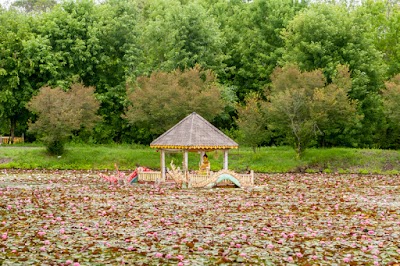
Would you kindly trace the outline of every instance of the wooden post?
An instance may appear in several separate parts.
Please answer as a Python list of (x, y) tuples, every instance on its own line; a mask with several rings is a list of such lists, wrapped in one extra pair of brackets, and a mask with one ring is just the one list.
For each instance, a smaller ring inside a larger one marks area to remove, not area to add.
[(224, 150), (224, 154), (223, 167), (224, 170), (228, 170), (228, 150)]
[(165, 152), (162, 148), (161, 153), (160, 159), (161, 161), (161, 181), (164, 182), (165, 182), (166, 178), (165, 163)]

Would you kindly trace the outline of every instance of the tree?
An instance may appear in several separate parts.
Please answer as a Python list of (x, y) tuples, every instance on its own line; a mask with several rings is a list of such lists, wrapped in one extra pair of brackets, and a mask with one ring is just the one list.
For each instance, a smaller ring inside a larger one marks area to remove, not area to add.
[(376, 48), (382, 53), (382, 57), (388, 67), (388, 76), (392, 76), (400, 72), (400, 41), (398, 37), (400, 30), (400, 8), (398, 0), (391, 1), (383, 0), (377, 1), (364, 1), (362, 5), (359, 6), (356, 11), (356, 22), (364, 27), (366, 32), (374, 42)]
[(55, 0), (15, 0), (17, 1), (13, 2), (12, 6), (21, 8), (26, 12), (32, 12), (36, 11), (39, 12), (43, 12), (51, 10), (57, 3)]
[(277, 131), (286, 137), (287, 141), (293, 145), (298, 158), (301, 158), (306, 148), (316, 141), (318, 135), (345, 134), (344, 129), (348, 128), (360, 119), (356, 113), (357, 103), (348, 99), (345, 86), (350, 83), (343, 74), (343, 70), (337, 72), (339, 73), (335, 79), (338, 84), (333, 83), (326, 86), (326, 80), (321, 70), (317, 70), (310, 72), (301, 72), (297, 66), (288, 66), (283, 68), (277, 68), (272, 75), (272, 86), (267, 107), (268, 129)]
[(48, 76), (58, 72), (57, 63), (57, 59), (51, 55), (51, 49), (50, 44), (47, 38), (36, 34), (32, 31), (35, 27), (35, 20), (20, 13), (14, 10), (0, 12), (0, 118), (9, 124), (10, 134), (12, 141), (18, 127), (22, 128), (20, 133), (24, 132), (25, 126), (30, 114), (25, 106), (35, 92), (44, 84), (43, 80)]
[(253, 2), (245, 4), (243, 3), (239, 4), (234, 1), (224, 1), (229, 3), (229, 8), (233, 9), (229, 15), (224, 17), (226, 21), (223, 29), (224, 37), (229, 41), (224, 50), (228, 58), (224, 61), (227, 65), (227, 73), (220, 74), (222, 80), (226, 83), (237, 87), (237, 93), (240, 100), (243, 100), (248, 92), (253, 91), (262, 92), (270, 81), (270, 76), (272, 72), (277, 65), (282, 56), (282, 49), (285, 44), (281, 32), (298, 12), (306, 6), (305, 1), (279, 0), (257, 0)]
[(205, 69), (211, 69), (215, 71), (223, 71), (224, 67), (223, 63), (224, 57), (222, 50), (225, 43), (217, 24), (213, 18), (208, 16), (205, 9), (196, 1), (189, 1), (187, 2), (175, 0), (153, 0), (146, 3), (143, 14), (145, 18), (141, 23), (142, 33), (140, 37), (141, 46), (144, 52), (143, 61), (140, 66), (142, 75), (148, 75), (155, 71), (172, 71), (178, 68), (182, 70), (199, 65)]
[(321, 68), (329, 84), (335, 75), (337, 65), (348, 65), (351, 72), (352, 86), (348, 93), (351, 98), (359, 102), (359, 114), (363, 116), (362, 127), (358, 133), (359, 137), (358, 144), (367, 146), (372, 145), (379, 141), (382, 131), (384, 118), (380, 102), (379, 90), (385, 78), (386, 68), (380, 53), (375, 47), (372, 39), (362, 24), (358, 22), (353, 11), (343, 6), (328, 4), (314, 4), (297, 15), (289, 24), (283, 34), (285, 42), (285, 51), (281, 64), (292, 63), (298, 64), (301, 70), (310, 71)]
[(400, 111), (399, 107), (400, 97), (400, 73), (391, 79), (385, 83), (385, 89), (382, 90), (383, 100), (383, 105), (386, 117), (388, 121), (387, 138), (391, 140), (386, 143), (386, 147), (393, 148), (397, 148), (400, 146), (399, 142), (400, 138)]
[(236, 121), (240, 131), (241, 135), (241, 139), (242, 143), (251, 147), (252, 147), (254, 152), (256, 152), (256, 148), (269, 139), (269, 135), (266, 127), (267, 123), (267, 119), (263, 111), (265, 108), (265, 102), (260, 99), (259, 95), (253, 92), (248, 95), (245, 99), (245, 105), (238, 105), (237, 108), (238, 117)]
[(42, 87), (38, 95), (34, 96), (28, 104), (27, 108), (38, 116), (37, 120), (29, 125), (29, 130), (35, 133), (42, 138), (50, 154), (61, 155), (64, 151), (64, 144), (75, 130), (79, 130), (84, 129), (88, 130), (92, 129), (99, 118), (96, 114), (99, 108), (100, 104), (95, 98), (94, 91), (94, 87), (86, 87), (81, 84), (73, 84), (70, 90), (64, 91), (60, 88), (53, 89), (49, 87)]
[(49, 86), (67, 88), (74, 82), (81, 82), (86, 86), (95, 86), (97, 95), (101, 103), (99, 114), (104, 118), (102, 123), (98, 124), (94, 131), (94, 137), (96, 142), (121, 142), (124, 134), (130, 134), (129, 129), (125, 124), (121, 116), (127, 103), (125, 85), (127, 78), (135, 78), (138, 73), (137, 69), (140, 53), (137, 38), (137, 22), (138, 18), (137, 1), (129, 0), (109, 0), (98, 4), (90, 0), (82, 0), (80, 1), (66, 1), (56, 7), (50, 12), (43, 14), (40, 19), (41, 23), (36, 29), (40, 34), (49, 38), (54, 56), (63, 67), (58, 75), (49, 76), (48, 82)]
[(178, 70), (170, 73), (162, 72), (155, 72), (148, 77), (143, 76), (138, 78), (136, 84), (127, 92), (128, 98), (131, 102), (131, 106), (127, 107), (126, 118), (130, 124), (138, 126), (139, 128), (146, 129), (153, 136), (158, 135), (169, 129), (183, 118), (192, 112), (197, 112), (205, 118), (210, 121), (223, 110), (224, 106), (221, 96), (221, 88), (216, 82), (216, 78), (212, 71), (208, 70), (202, 71), (199, 66), (184, 71)]

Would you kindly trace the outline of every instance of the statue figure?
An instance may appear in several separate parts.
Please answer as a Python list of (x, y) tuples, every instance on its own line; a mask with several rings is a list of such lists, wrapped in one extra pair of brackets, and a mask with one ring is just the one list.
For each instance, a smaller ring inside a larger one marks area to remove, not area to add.
[(209, 162), (207, 154), (204, 154), (203, 157), (203, 161), (199, 168), (200, 173), (203, 174), (208, 174), (210, 170), (210, 162)]

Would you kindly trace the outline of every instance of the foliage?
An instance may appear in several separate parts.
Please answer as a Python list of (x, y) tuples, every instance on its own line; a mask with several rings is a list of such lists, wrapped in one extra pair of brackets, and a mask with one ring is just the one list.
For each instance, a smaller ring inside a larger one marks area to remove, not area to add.
[(261, 106), (263, 103), (260, 98), (256, 93), (252, 93), (247, 96), (245, 100), (245, 105), (240, 105), (237, 107), (238, 117), (237, 122), (241, 135), (241, 144), (252, 147), (254, 152), (256, 152), (256, 148), (263, 143), (267, 142), (269, 137), (268, 132), (266, 128), (266, 117), (262, 109), (266, 109)]
[(178, 68), (182, 71), (187, 68), (191, 68), (198, 64), (205, 69), (210, 69), (223, 72), (224, 66), (222, 62), (224, 58), (222, 48), (225, 43), (223, 39), (216, 23), (212, 17), (208, 17), (204, 8), (196, 1), (190, 1), (186, 3), (176, 0), (152, 0), (147, 2), (144, 8), (144, 15), (146, 19), (142, 21), (140, 26), (143, 30), (141, 37), (141, 46), (144, 50), (141, 74), (148, 75), (155, 71), (165, 71), (169, 72)]
[(63, 147), (65, 142), (74, 130), (87, 129), (92, 129), (99, 118), (96, 114), (99, 107), (99, 102), (94, 98), (94, 87), (86, 87), (81, 84), (72, 84), (71, 89), (66, 92), (59, 88), (53, 89), (49, 87), (42, 87), (38, 95), (34, 96), (28, 104), (28, 108), (39, 117), (35, 122), (30, 124), (29, 129), (41, 136), (49, 152), (52, 154), (60, 155), (64, 152)]
[[(400, 138), (396, 126), (387, 115), (381, 93), (385, 81), (394, 76), (400, 71), (400, 46), (398, 37), (400, 12), (398, 1), (388, 1), (320, 0), (316, 1), (266, 0), (245, 1), (239, 0), (146, 0), (109, 0), (103, 1), (85, 0), (73, 1), (35, 0), (17, 0), (0, 8), (0, 134), (27, 135), (28, 121), (34, 118), (34, 114), (25, 108), (26, 104), (43, 86), (69, 88), (71, 84), (78, 83), (96, 87), (96, 96), (100, 103), (99, 115), (103, 118), (91, 132), (79, 130), (73, 132), (75, 142), (102, 143), (148, 143), (156, 134), (149, 131), (150, 123), (128, 123), (123, 115), (129, 104), (126, 87), (135, 82), (138, 77), (149, 77), (154, 73), (162, 72), (185, 71), (198, 65), (203, 71), (212, 69), (224, 100), (223, 110), (210, 118), (213, 124), (227, 132), (238, 132), (236, 107), (243, 105), (248, 94), (252, 92), (263, 93), (273, 79), (271, 75), (276, 67), (295, 63), (303, 71), (322, 70), (328, 84), (334, 83), (346, 91), (333, 94), (342, 99), (345, 93), (357, 103), (357, 116), (363, 120), (351, 118), (341, 120), (342, 128), (334, 121), (324, 118), (325, 129), (316, 130), (319, 134), (313, 143), (320, 147), (344, 146), (397, 148)], [(343, 65), (349, 68), (351, 86), (345, 88), (334, 80), (338, 72), (337, 65)], [(283, 134), (273, 130), (274, 138), (262, 144), (286, 144)], [(328, 94), (320, 94), (328, 104), (333, 98)], [(339, 112), (328, 117), (344, 117)], [(325, 91), (337, 89), (323, 86)]]
[(359, 142), (367, 146), (379, 141), (379, 136), (384, 121), (378, 93), (386, 74), (386, 66), (379, 51), (375, 47), (372, 39), (366, 32), (364, 24), (358, 23), (354, 12), (341, 5), (323, 4), (315, 4), (299, 13), (289, 24), (283, 33), (285, 41), (285, 50), (282, 65), (287, 62), (299, 64), (300, 69), (308, 71), (322, 69), (329, 83), (335, 75), (337, 65), (349, 65), (352, 81), (352, 87), (348, 93), (351, 98), (359, 101), (359, 114), (364, 116), (362, 129), (358, 133), (360, 137)]
[[(26, 131), (26, 124), (30, 114), (25, 107), (26, 104), (37, 90), (39, 85), (43, 85), (41, 78), (52, 73), (58, 69), (54, 68), (50, 70), (49, 67), (55, 63), (55, 59), (51, 57), (49, 43), (46, 37), (35, 34), (32, 29), (35, 24), (33, 20), (14, 10), (0, 12), (0, 119), (9, 125), (11, 138), (13, 137), (18, 126), (22, 126), (22, 132)], [(19, 131), (18, 134), (23, 134)]]
[[(128, 127), (124, 126), (124, 122), (121, 117), (127, 102), (126, 97), (125, 83), (128, 77), (136, 75), (137, 59), (139, 53), (136, 28), (137, 14), (135, 1), (107, 1), (100, 5), (90, 0), (81, 1), (66, 1), (41, 17), (37, 31), (42, 35), (49, 37), (53, 53), (64, 69), (57, 74), (48, 77), (47, 84), (64, 88), (68, 88), (72, 83), (81, 82), (86, 86), (95, 86), (97, 95), (101, 105), (99, 113), (105, 121), (99, 124), (94, 132), (94, 136), (98, 142), (121, 141), (122, 136)], [(107, 132), (106, 136), (101, 132)]]
[(398, 104), (400, 100), (400, 75), (397, 75), (385, 83), (385, 89), (382, 90), (383, 100), (383, 104), (385, 112), (386, 117), (388, 121), (388, 129), (387, 133), (388, 133), (387, 137), (390, 138), (389, 143), (391, 143), (392, 147), (398, 148), (397, 141), (400, 137), (400, 114)]
[[(294, 146), (298, 158), (302, 157), (303, 151), (316, 140), (316, 136), (321, 134), (325, 136), (332, 134), (336, 135), (345, 134), (344, 129), (348, 128), (360, 119), (356, 113), (356, 102), (348, 100), (345, 85), (349, 86), (349, 76), (341, 76), (336, 79), (339, 85), (333, 84), (326, 85), (326, 81), (322, 71), (318, 70), (310, 72), (302, 72), (295, 66), (288, 66), (284, 68), (277, 68), (272, 75), (272, 86), (267, 109), (269, 128), (280, 132), (287, 137), (290, 143)], [(338, 71), (348, 75), (348, 71)], [(340, 88), (338, 85), (345, 86)]]
[(0, 175), (0, 216), (2, 220), (0, 224), (0, 260), (7, 264), (35, 264), (84, 265), (88, 264), (189, 265), (247, 264), (256, 265), (301, 265), (310, 263), (321, 264), (364, 265), (375, 264), (390, 265), (400, 262), (399, 237), (397, 229), (399, 214), (399, 179), (392, 176), (365, 175), (309, 174), (281, 174), (259, 175), (254, 179), (259, 188), (246, 190), (226, 188), (178, 190), (166, 185), (142, 184), (123, 186), (112, 186), (102, 181), (94, 172), (61, 171), (44, 172), (43, 171), (3, 171)]
[(366, 1), (356, 10), (357, 22), (358, 24), (362, 24), (366, 28), (366, 32), (372, 39), (377, 49), (382, 53), (382, 57), (388, 67), (388, 75), (391, 76), (395, 75), (400, 72), (400, 54), (398, 33), (399, 29), (400, 9), (398, 1), (385, 1), (381, 0), (379, 1)]
[(221, 96), (221, 88), (216, 82), (216, 78), (212, 71), (202, 71), (199, 66), (184, 71), (178, 70), (170, 73), (162, 72), (155, 72), (149, 77), (138, 77), (137, 82), (128, 93), (128, 97), (131, 103), (126, 112), (126, 117), (129, 123), (145, 128), (155, 136), (162, 133), (170, 128), (186, 116), (192, 112), (197, 112), (206, 119), (210, 121), (222, 111), (224, 107), (224, 103)]
[(253, 91), (261, 92), (270, 81), (270, 76), (273, 70), (282, 56), (282, 49), (284, 46), (284, 41), (280, 33), (299, 10), (305, 7), (304, 1), (278, 0), (268, 1), (258, 0), (251, 3), (240, 6), (238, 5), (231, 17), (223, 17), (228, 21), (226, 29), (227, 38), (231, 40), (226, 48), (226, 52), (229, 56), (228, 65), (230, 71), (226, 76), (227, 81), (238, 87), (238, 96), (242, 101), (248, 92)]
[(55, 0), (17, 0), (12, 3), (12, 6), (16, 7), (21, 8), (26, 12), (43, 12), (51, 10), (57, 3)]

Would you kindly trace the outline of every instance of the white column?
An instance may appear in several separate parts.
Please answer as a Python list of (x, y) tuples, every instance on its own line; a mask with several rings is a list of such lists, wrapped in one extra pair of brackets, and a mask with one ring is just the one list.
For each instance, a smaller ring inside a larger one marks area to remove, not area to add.
[(165, 182), (166, 177), (165, 164), (165, 152), (162, 148), (161, 153), (160, 159), (161, 161), (161, 181), (164, 182)]
[(228, 170), (228, 150), (224, 150), (224, 154), (223, 167), (224, 170)]
[(202, 165), (204, 161), (203, 162), (203, 157), (205, 153), (206, 152), (202, 151), (200, 153), (200, 167)]
[(188, 170), (188, 152), (186, 149), (184, 152), (183, 160), (184, 158), (183, 167), (185, 172), (189, 171)]

